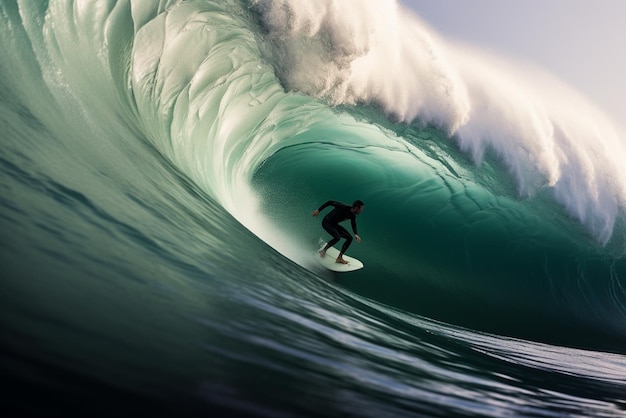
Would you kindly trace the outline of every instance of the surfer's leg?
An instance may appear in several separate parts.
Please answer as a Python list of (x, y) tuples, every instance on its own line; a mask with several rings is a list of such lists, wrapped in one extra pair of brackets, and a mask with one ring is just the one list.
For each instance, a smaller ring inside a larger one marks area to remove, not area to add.
[(346, 263), (348, 262), (343, 259), (343, 254), (345, 254), (353, 239), (352, 235), (344, 228), (343, 227), (338, 225), (337, 229), (341, 237), (345, 238), (346, 240), (343, 245), (341, 249), (340, 253), (336, 260), (336, 262), (343, 264), (348, 264)]
[(340, 240), (341, 236), (337, 228), (342, 228), (338, 225), (335, 225), (331, 223), (323, 222), (322, 225), (325, 230), (333, 237), (326, 245), (323, 249), (319, 251), (321, 257), (324, 257), (327, 250), (329, 248), (335, 244)]

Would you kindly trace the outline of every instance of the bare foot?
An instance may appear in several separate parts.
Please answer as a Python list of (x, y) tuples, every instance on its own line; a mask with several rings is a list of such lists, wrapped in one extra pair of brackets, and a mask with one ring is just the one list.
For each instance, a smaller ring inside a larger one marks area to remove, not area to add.
[(319, 253), (320, 257), (323, 257), (321, 258), (325, 257), (326, 253), (326, 250), (320, 250)]
[(341, 256), (336, 259), (336, 263), (344, 264), (348, 264), (349, 263), (345, 260), (344, 260)]

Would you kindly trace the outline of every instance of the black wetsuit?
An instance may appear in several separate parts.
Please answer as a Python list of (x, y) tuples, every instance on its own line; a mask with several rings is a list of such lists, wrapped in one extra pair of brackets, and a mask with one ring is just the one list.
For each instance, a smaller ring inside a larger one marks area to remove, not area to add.
[(339, 241), (343, 236), (346, 240), (341, 249), (341, 254), (344, 254), (350, 245), (353, 239), (352, 235), (343, 227), (338, 223), (350, 219), (353, 232), (357, 236), (356, 214), (351, 212), (351, 206), (335, 201), (328, 201), (318, 208), (319, 213), (328, 206), (334, 206), (333, 210), (323, 218), (322, 225), (325, 230), (333, 237), (328, 243), (328, 248)]

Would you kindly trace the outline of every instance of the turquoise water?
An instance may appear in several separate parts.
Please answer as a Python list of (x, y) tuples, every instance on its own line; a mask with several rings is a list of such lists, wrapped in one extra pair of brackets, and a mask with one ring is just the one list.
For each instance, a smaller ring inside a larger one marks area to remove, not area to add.
[[(0, 397), (3, 412), (13, 409), (21, 416), (173, 415), (330, 416), (620, 416), (626, 413), (626, 263), (624, 145), (620, 135), (589, 105), (567, 97), (568, 115), (542, 85), (521, 95), (512, 87), (529, 82), (510, 71), (475, 72), (481, 61), (443, 42), (392, 2), (340, 3), (206, 1), (120, 2), (5, 1), (0, 6), (0, 121), (1, 217), (0, 367), (7, 389)], [(358, 197), (367, 203), (358, 221), (362, 241), (349, 249), (366, 267), (351, 274), (335, 275), (321, 269), (314, 258), (319, 239), (327, 238), (311, 211), (328, 199), (350, 202)], [(546, 81), (551, 90), (564, 88), (555, 81)], [(496, 82), (499, 95), (484, 86)]]

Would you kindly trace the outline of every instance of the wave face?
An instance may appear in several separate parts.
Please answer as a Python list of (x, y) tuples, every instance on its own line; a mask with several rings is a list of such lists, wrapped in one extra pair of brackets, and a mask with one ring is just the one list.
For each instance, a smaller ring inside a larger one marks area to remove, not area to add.
[[(276, 415), (287, 398), (260, 384), (263, 372), (310, 389), (340, 413), (339, 403), (371, 408), (372, 414), (433, 413), (445, 404), (449, 413), (499, 413), (490, 407), (504, 393), (517, 393), (510, 412), (523, 415), (538, 402), (558, 415), (570, 397), (579, 397), (566, 412), (624, 410), (619, 398), (626, 329), (626, 148), (623, 135), (604, 115), (567, 86), (540, 71), (445, 41), (398, 3), (387, 1), (181, 1), (22, 1), (0, 4), (2, 167), (3, 344), (8, 355), (1, 368), (22, 385), (39, 385), (39, 392), (67, 396), (71, 385), (106, 388), (96, 399), (123, 393), (141, 400), (167, 391), (167, 407), (199, 402), (254, 415)], [(332, 278), (317, 266), (314, 249), (326, 235), (310, 212), (328, 199), (367, 203), (358, 221), (363, 243), (351, 245), (350, 254), (364, 261), (365, 270)], [(448, 382), (451, 364), (469, 379), (487, 379), (494, 398), (472, 406), (452, 388), (434, 389), (438, 382)], [(343, 358), (369, 378), (354, 378), (338, 401), (322, 388), (345, 374)], [(503, 359), (510, 377), (505, 386), (487, 371), (472, 375), (467, 369), (500, 368)], [(426, 380), (420, 368), (401, 369), (392, 353), (402, 353), (405, 364), (435, 364)], [(23, 375), (14, 364), (40, 364), (44, 378)], [(525, 368), (554, 376), (554, 386), (544, 387)], [(587, 369), (566, 363), (572, 354), (596, 364)], [(311, 406), (290, 399), (292, 410), (311, 415)], [(433, 386), (403, 387), (402, 381), (433, 381)], [(297, 374), (293, 362), (306, 361), (308, 373)], [(584, 397), (587, 393), (602, 394), (603, 404)], [(528, 393), (556, 393), (538, 401)], [(161, 388), (152, 378), (172, 380)], [(371, 392), (370, 400), (352, 397)]]

